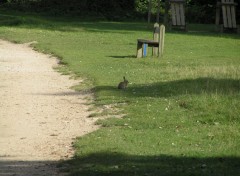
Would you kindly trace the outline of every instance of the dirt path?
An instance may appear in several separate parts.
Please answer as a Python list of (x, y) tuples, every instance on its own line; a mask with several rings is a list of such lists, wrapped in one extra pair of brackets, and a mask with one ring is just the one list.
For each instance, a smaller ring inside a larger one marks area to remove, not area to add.
[(49, 176), (60, 175), (57, 170), (55, 164), (60, 159), (65, 159), (72, 156), (73, 152), (71, 145), (74, 138), (85, 134), (97, 129), (97, 127), (93, 125), (94, 121), (88, 117), (87, 107), (84, 99), (86, 95), (82, 95), (68, 88), (77, 83), (77, 82), (61, 75), (52, 69), (57, 63), (56, 59), (50, 57), (33, 51), (27, 44), (14, 44), (0, 40), (0, 176), (40, 176), (47, 175)]

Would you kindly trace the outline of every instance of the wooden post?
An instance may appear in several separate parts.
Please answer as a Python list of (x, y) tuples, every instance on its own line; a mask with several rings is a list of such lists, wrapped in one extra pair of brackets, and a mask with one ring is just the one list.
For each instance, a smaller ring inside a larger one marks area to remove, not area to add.
[(176, 20), (176, 18), (178, 14), (176, 14), (177, 9), (176, 11), (175, 6), (176, 8), (175, 3), (171, 3), (171, 7), (172, 19), (172, 25), (176, 26), (177, 25), (177, 21), (178, 17)]
[[(236, 14), (235, 7), (236, 9), (235, 5), (233, 5), (230, 7), (231, 12), (232, 22), (232, 26), (233, 28), (237, 28), (236, 21)], [(234, 4), (234, 0), (230, 0), (230, 2), (232, 2)]]
[(180, 20), (181, 22), (180, 23), (182, 26), (186, 26), (185, 19), (185, 4), (180, 4)]
[[(227, 14), (227, 19), (228, 27), (232, 28), (233, 27), (232, 22), (232, 17), (231, 10), (231, 6), (226, 6)], [(228, 2), (232, 2), (232, 0), (228, 0), (230, 1), (225, 1)]]
[(152, 0), (149, 0), (148, 13), (148, 23), (152, 22), (151, 21), (151, 14), (152, 4)]
[(160, 39), (159, 44), (159, 53), (158, 57), (160, 58), (163, 54), (164, 46), (165, 32), (165, 27), (166, 26), (162, 25), (160, 27), (160, 37), (159, 41)]
[[(226, 6), (222, 5), (223, 21), (224, 27), (227, 27), (228, 26), (227, 19), (227, 11)], [(225, 2), (225, 0), (222, 0), (222, 2)]]
[(137, 58), (142, 58), (143, 56), (143, 48), (142, 44), (138, 42), (137, 45)]

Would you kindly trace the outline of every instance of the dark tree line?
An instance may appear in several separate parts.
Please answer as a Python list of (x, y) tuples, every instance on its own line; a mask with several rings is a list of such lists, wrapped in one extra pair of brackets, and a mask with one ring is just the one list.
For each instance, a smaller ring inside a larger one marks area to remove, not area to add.
[(1, 0), (4, 6), (16, 10), (25, 11), (29, 11), (48, 14), (53, 15), (65, 15), (88, 16), (94, 16), (110, 18), (118, 18), (122, 17), (122, 18), (135, 15), (134, 11), (135, 5), (135, 1), (133, 0), (77, 0)]
[[(28, 11), (47, 14), (50, 15), (64, 15), (81, 16), (90, 17), (88, 16), (104, 18), (110, 20), (122, 20), (132, 18), (147, 18), (148, 0), (0, 0), (0, 3), (6, 7), (16, 10), (24, 11)], [(215, 16), (216, 4), (217, 0), (186, 0), (186, 17), (188, 22), (193, 23), (214, 23)], [(240, 0), (235, 0), (235, 2), (239, 4), (237, 7), (237, 22), (240, 21), (240, 5)], [(161, 8), (160, 12), (163, 16), (165, 7), (164, 8), (165, 0), (161, 0)], [(153, 4), (157, 4), (157, 0), (152, 0)], [(156, 9), (153, 8), (152, 14), (156, 13)]]
[[(215, 19), (216, 11), (216, 7), (217, 1), (222, 1), (220, 0), (186, 0), (188, 1), (186, 14), (188, 22), (201, 23), (214, 23)], [(239, 19), (238, 22), (240, 21), (240, 10), (237, 9), (240, 9), (240, 0), (234, 0), (235, 2), (239, 4), (236, 8), (237, 10), (237, 19)]]

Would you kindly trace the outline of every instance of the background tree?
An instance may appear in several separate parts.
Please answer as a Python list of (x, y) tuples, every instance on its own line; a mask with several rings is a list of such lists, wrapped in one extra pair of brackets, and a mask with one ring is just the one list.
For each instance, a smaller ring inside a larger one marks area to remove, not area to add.
[[(4, 4), (6, 7), (10, 7), (11, 9), (41, 13), (52, 15), (61, 15), (84, 16), (88, 16), (99, 17), (104, 18), (110, 20), (114, 20), (137, 19), (135, 18), (147, 20), (149, 0), (100, 0), (102, 1), (96, 0), (45, 0), (0, 0), (0, 4)], [(205, 0), (186, 0), (186, 20), (190, 23), (210, 23), (214, 24), (215, 19), (216, 5), (217, 0), (211, 0), (213, 1)], [(160, 10), (159, 22), (164, 22), (163, 17), (165, 5), (166, 0), (161, 0), (160, 6), (158, 9), (158, 1), (160, 0), (151, 0), (152, 4), (151, 13), (152, 15), (157, 16), (157, 12), (160, 8)], [(239, 4), (237, 8), (237, 21), (239, 24), (240, 18), (240, 10), (238, 10), (240, 5), (240, 0), (235, 0), (235, 2)], [(152, 22), (159, 21), (155, 19), (157, 18), (152, 18)]]

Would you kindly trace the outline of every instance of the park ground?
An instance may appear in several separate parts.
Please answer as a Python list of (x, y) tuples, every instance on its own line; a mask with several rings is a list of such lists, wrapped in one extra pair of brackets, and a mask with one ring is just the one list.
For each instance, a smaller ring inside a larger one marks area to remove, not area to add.
[[(239, 175), (240, 151), (240, 102), (240, 35), (233, 33), (219, 33), (214, 31), (215, 25), (188, 24), (188, 32), (166, 30), (164, 56), (160, 59), (150, 56), (139, 59), (135, 59), (137, 38), (152, 39), (152, 29), (143, 22), (118, 22), (92, 21), (75, 18), (57, 18), (17, 13), (6, 13), (0, 16), (0, 38), (17, 43), (25, 43), (37, 41), (33, 46), (35, 50), (53, 55), (59, 58), (62, 66), (57, 69), (63, 74), (72, 74), (84, 81), (80, 84), (72, 87), (82, 95), (93, 91), (93, 99), (88, 110), (90, 119), (94, 119), (101, 128), (93, 132), (77, 138), (73, 143), (75, 151), (74, 156), (69, 161), (61, 162), (57, 167), (62, 171), (72, 176), (81, 175), (89, 176), (110, 175), (119, 176), (124, 175), (135, 176), (172, 175), (209, 175), (213, 176), (222, 175)], [(125, 91), (120, 91), (116, 88), (124, 75), (131, 82)], [(107, 119), (96, 119), (106, 115)]]
[(77, 136), (83, 135), (97, 129), (93, 119), (86, 118), (88, 114), (86, 103), (86, 98), (92, 95), (82, 95), (69, 88), (75, 84), (79, 84), (80, 80), (73, 80), (68, 76), (64, 76), (54, 70), (53, 67), (57, 67), (57, 59), (48, 55), (40, 54), (28, 46), (32, 43), (22, 44), (15, 44), (0, 40), (0, 82), (1, 94), (0, 111), (1, 115), (0, 122), (0, 175), (34, 176), (35, 175), (60, 175), (56, 165), (60, 160), (71, 158), (74, 154), (72, 146), (72, 143)]

